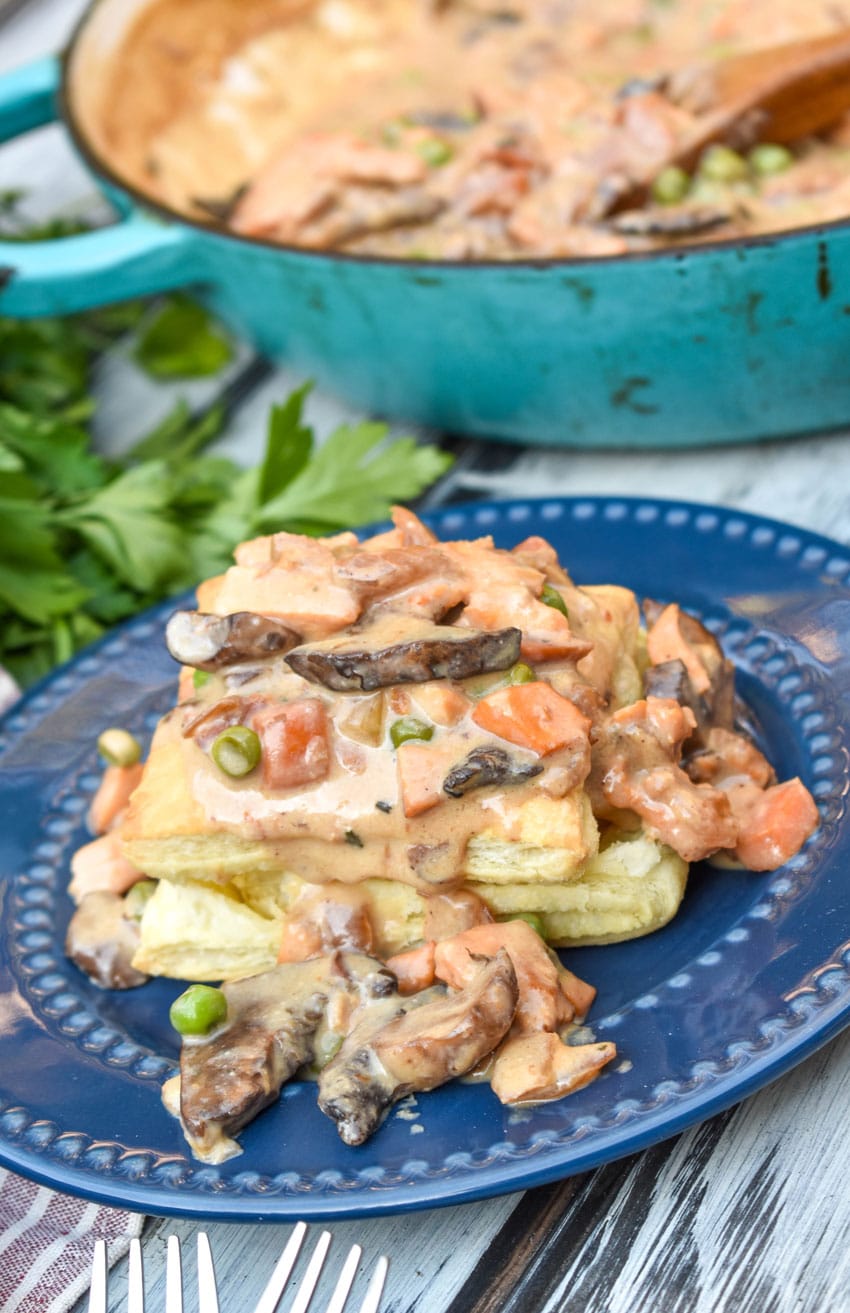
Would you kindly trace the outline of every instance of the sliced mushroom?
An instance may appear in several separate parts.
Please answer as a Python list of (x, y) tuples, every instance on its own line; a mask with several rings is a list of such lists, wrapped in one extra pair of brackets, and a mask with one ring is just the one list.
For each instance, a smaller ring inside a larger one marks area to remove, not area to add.
[(471, 790), (492, 785), (521, 783), (542, 773), (543, 767), (540, 763), (519, 763), (505, 750), (498, 747), (481, 747), (474, 750), (448, 773), (443, 783), (443, 791), (452, 797), (460, 797)]
[(363, 185), (350, 184), (335, 198), (335, 202), (302, 226), (300, 236), (302, 244), (320, 249), (341, 245), (372, 233), (381, 233), (397, 227), (426, 223), (445, 208), (446, 201), (420, 186), (373, 185), (367, 183)]
[(636, 76), (628, 78), (616, 91), (614, 98), (618, 101), (626, 100), (634, 96), (643, 95), (649, 92), (658, 92), (664, 90), (666, 80), (664, 76), (658, 76), (650, 78)]
[(208, 1039), (183, 1041), (180, 1063), (180, 1114), (186, 1133), (199, 1156), (209, 1156), (223, 1137), (235, 1134), (275, 1099), (285, 1081), (313, 1057), (313, 1039), (331, 996), (340, 991), (351, 991), (361, 1000), (394, 992), (395, 980), (379, 961), (357, 954), (336, 954), (283, 965), (260, 975), (222, 985), (228, 1004), (228, 1021)]
[(627, 210), (609, 219), (606, 225), (620, 235), (634, 237), (664, 237), (671, 239), (696, 235), (710, 231), (731, 221), (732, 213), (717, 208), (704, 206), (697, 208), (662, 211), (654, 209), (648, 210)]
[(132, 960), (139, 945), (138, 923), (123, 916), (124, 900), (119, 895), (104, 890), (85, 894), (71, 919), (66, 935), (65, 952), (88, 977), (95, 984), (104, 989), (130, 989), (145, 983), (149, 977), (132, 966)]
[(289, 651), (302, 641), (302, 636), (278, 618), (247, 612), (242, 612), (221, 616), (194, 611), (177, 611), (170, 617), (165, 634), (166, 644), (172, 657), (182, 664), (208, 671)]
[(349, 1145), (362, 1144), (380, 1123), (390, 1106), (413, 1091), (430, 1090), (471, 1070), (496, 1048), (511, 1026), (518, 999), (517, 977), (508, 954), (501, 949), (493, 958), (481, 959), (469, 984), (463, 990), (443, 994), (430, 990), (408, 1001), (396, 1016), (375, 1030), (369, 1028), (369, 1019), (353, 1031), (339, 1053), (323, 1071), (319, 1081), (319, 1108), (335, 1121), (342, 1140)]
[(510, 668), (518, 660), (522, 634), (519, 628), (507, 628), (492, 632), (480, 632), (435, 625), (414, 617), (393, 614), (385, 617), (357, 633), (302, 646), (287, 655), (286, 660), (293, 670), (307, 680), (337, 691), (368, 691), (404, 683), (419, 683), (442, 678), (457, 679)]
[(688, 750), (702, 742), (700, 727), (707, 725), (709, 717), (709, 710), (704, 698), (696, 693), (683, 662), (678, 659), (672, 659), (647, 668), (644, 674), (644, 696), (671, 699), (693, 712), (698, 727), (687, 741)]
[(413, 126), (430, 128), (435, 131), (452, 132), (468, 132), (477, 120), (475, 116), (468, 113), (462, 113), (449, 109), (432, 110), (428, 108), (408, 113), (405, 119)]

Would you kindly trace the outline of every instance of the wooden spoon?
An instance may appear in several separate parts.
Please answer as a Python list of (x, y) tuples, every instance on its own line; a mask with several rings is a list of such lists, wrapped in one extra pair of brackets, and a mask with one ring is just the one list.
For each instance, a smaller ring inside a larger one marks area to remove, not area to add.
[(703, 114), (698, 123), (661, 166), (656, 163), (651, 177), (627, 180), (622, 187), (599, 197), (592, 217), (599, 218), (645, 204), (654, 177), (666, 166), (677, 166), (691, 172), (708, 146), (720, 142), (745, 150), (759, 142), (791, 143), (833, 125), (850, 107), (850, 28), (837, 33), (734, 56), (678, 80), (685, 83), (677, 97), (675, 79), (671, 91), (680, 104)]

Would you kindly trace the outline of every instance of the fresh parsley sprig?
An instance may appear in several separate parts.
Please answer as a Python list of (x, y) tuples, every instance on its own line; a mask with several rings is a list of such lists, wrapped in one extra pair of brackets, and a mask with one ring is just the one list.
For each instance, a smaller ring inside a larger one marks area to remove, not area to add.
[(160, 377), (211, 372), (225, 362), (222, 337), (204, 309), (197, 315), (183, 296), (153, 314), (137, 304), (72, 319), (24, 323), (0, 319), (0, 661), (26, 686), (120, 620), (227, 567), (236, 542), (256, 534), (284, 529), (322, 534), (386, 517), (391, 503), (416, 497), (450, 466), (449, 455), (407, 437), (390, 440), (384, 424), (342, 425), (320, 446), (303, 414), (309, 383), (270, 411), (264, 460), (247, 470), (206, 450), (223, 425), (223, 411), (215, 406), (198, 420), (183, 402), (117, 461), (96, 452), (88, 422), (95, 404), (88, 387), (93, 355), (128, 328), (144, 324), (136, 358)]

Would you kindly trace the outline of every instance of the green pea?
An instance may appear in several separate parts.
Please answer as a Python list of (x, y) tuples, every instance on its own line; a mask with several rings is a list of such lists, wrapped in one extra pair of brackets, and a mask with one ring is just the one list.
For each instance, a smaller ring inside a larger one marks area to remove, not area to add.
[(173, 1002), (169, 1011), (169, 1019), (174, 1029), (182, 1035), (204, 1035), (227, 1018), (227, 1000), (221, 989), (201, 984), (193, 984)]
[(528, 665), (524, 663), (518, 663), (512, 667), (508, 673), (507, 684), (514, 685), (524, 684), (535, 681), (537, 677), (533, 669)]
[(157, 887), (157, 881), (145, 879), (133, 885), (125, 895), (123, 913), (126, 918), (133, 920), (140, 920), (149, 901)]
[(568, 618), (568, 609), (560, 592), (549, 584), (545, 584), (540, 599), (544, 604), (557, 610)]
[(671, 165), (663, 169), (653, 181), (651, 190), (653, 199), (658, 203), (664, 205), (675, 204), (682, 201), (689, 191), (691, 180), (687, 172), (680, 167)]
[(786, 147), (773, 143), (762, 143), (753, 148), (749, 153), (748, 160), (752, 171), (759, 176), (766, 177), (786, 171), (794, 162), (794, 156)]
[(390, 728), (390, 736), (393, 746), (397, 748), (407, 741), (420, 740), (429, 741), (433, 736), (435, 726), (412, 716), (405, 716), (394, 722)]
[(211, 678), (211, 673), (207, 671), (199, 669), (195, 669), (193, 673), (193, 685), (195, 690), (199, 690), (207, 684)]
[(262, 751), (260, 739), (256, 732), (246, 726), (236, 725), (221, 732), (212, 743), (210, 753), (216, 765), (227, 775), (238, 778), (248, 774), (255, 769), (261, 759)]
[(98, 751), (108, 764), (121, 767), (128, 767), (137, 763), (140, 759), (142, 750), (139, 741), (127, 730), (119, 728), (109, 728), (100, 734), (97, 741)]
[(700, 174), (709, 180), (728, 184), (745, 180), (749, 174), (746, 160), (737, 152), (727, 146), (718, 144), (709, 147), (702, 156), (699, 167)]
[(448, 143), (437, 138), (427, 138), (415, 144), (417, 152), (429, 167), (439, 167), (448, 163), (452, 158), (454, 153), (452, 148)]

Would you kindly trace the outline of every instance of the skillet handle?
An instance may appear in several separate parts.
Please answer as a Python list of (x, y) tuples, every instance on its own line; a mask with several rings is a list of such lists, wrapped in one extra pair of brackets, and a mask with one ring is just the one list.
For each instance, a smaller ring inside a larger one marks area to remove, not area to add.
[[(71, 313), (98, 305), (163, 291), (198, 280), (200, 261), (194, 260), (197, 242), (192, 232), (178, 224), (165, 224), (147, 216), (120, 194), (109, 197), (119, 211), (119, 221), (111, 226), (67, 238), (30, 242), (0, 241), (0, 315), (31, 317)], [(48, 57), (0, 77), (0, 143), (58, 119), (56, 96), (61, 76), (58, 60)]]

